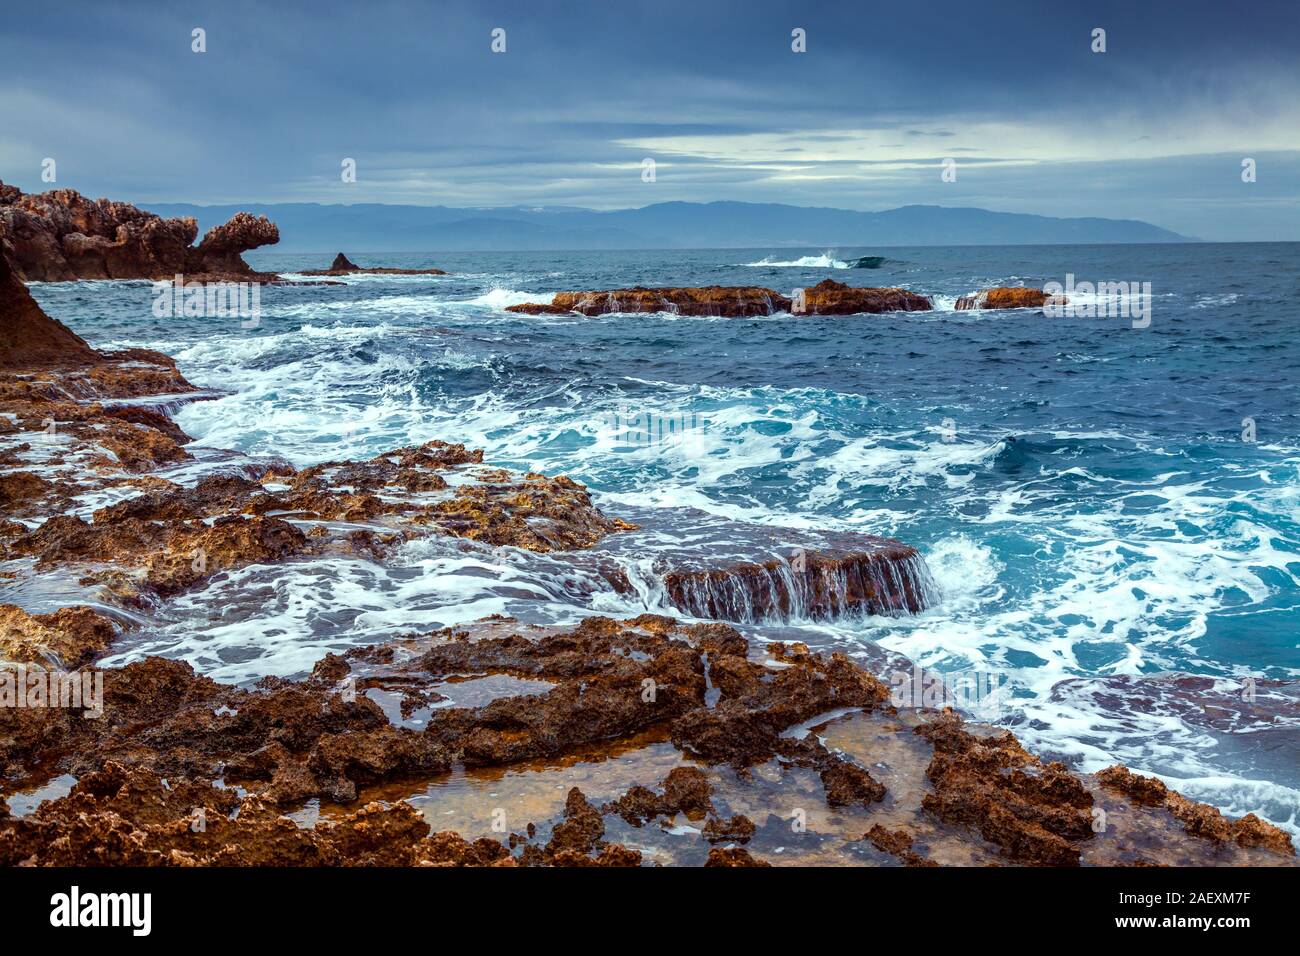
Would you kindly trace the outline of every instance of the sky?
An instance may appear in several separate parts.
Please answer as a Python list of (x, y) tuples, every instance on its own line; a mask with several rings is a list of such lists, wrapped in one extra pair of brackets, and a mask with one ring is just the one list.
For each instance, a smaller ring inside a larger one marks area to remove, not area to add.
[[(877, 2), (654, 0), (251, 3), (97, 3), (27, 4), (0, 32), (0, 179), (30, 192), (61, 186), (132, 202), (376, 202), (458, 206), (565, 205), (610, 210), (672, 200), (778, 202), (869, 210), (924, 203), (1054, 215), (1142, 219), (1187, 235), (1214, 240), (1300, 240), (1300, 0), (1106, 2), (933, 0)], [(55, 160), (55, 184), (41, 182), (42, 161)], [(792, 51), (794, 29), (806, 31), (806, 53)], [(203, 29), (207, 52), (194, 53), (193, 30)], [(505, 52), (492, 52), (493, 30), (504, 30)], [(356, 162), (356, 182), (343, 182), (342, 163)], [(1254, 159), (1255, 182), (1242, 180), (1244, 159)], [(1097, 28), (1105, 30), (1105, 52), (1092, 51)], [(655, 160), (653, 183), (642, 176), (646, 158)]]

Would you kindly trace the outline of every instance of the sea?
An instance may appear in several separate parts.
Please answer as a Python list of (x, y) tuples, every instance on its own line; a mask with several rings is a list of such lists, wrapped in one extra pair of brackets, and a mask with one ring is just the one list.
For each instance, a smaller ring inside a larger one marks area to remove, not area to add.
[[(977, 716), (1014, 731), (1030, 749), (1086, 772), (1120, 762), (1234, 814), (1253, 812), (1300, 835), (1300, 243), (1133, 245), (402, 253), (344, 250), (359, 264), (444, 269), (448, 276), (350, 276), (333, 285), (265, 286), (257, 319), (156, 316), (149, 282), (33, 283), (40, 305), (100, 348), (144, 346), (166, 352), (213, 397), (174, 409), (197, 459), (170, 476), (187, 482), (238, 453), (306, 466), (441, 438), (483, 449), (489, 464), (569, 476), (587, 485), (601, 509), (644, 526), (610, 549), (639, 587), (622, 596), (564, 556), (484, 548), (444, 537), (412, 540), (383, 564), (335, 557), (240, 569), (143, 615), (108, 664), (155, 654), (184, 659), (216, 679), (249, 684), (266, 674), (303, 675), (324, 652), (504, 613), (529, 621), (567, 623), (592, 614), (680, 613), (654, 584), (663, 558), (701, 547), (742, 560), (810, 534), (857, 532), (895, 537), (920, 549), (933, 581), (933, 606), (916, 615), (748, 621), (741, 628), (754, 639), (796, 640), (877, 663), (886, 657), (997, 691)], [(565, 290), (658, 286), (761, 285), (789, 294), (827, 279), (863, 286), (900, 286), (931, 297), (934, 311), (833, 317), (691, 318), (667, 314), (532, 317), (503, 310)], [(986, 287), (1070, 283), (1078, 310), (955, 311), (956, 298)], [(259, 251), (246, 257), (255, 268), (286, 272), (327, 267), (337, 249), (309, 255)], [(883, 256), (878, 269), (852, 268), (857, 256)], [(1124, 283), (1108, 300), (1086, 284)]]

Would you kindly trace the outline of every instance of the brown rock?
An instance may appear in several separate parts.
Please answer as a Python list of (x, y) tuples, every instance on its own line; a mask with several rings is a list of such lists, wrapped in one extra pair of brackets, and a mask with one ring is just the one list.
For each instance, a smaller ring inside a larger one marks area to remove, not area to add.
[(790, 310), (790, 299), (772, 290), (759, 287), (645, 288), (639, 287), (606, 291), (566, 292), (555, 295), (549, 307), (527, 304), (509, 307), (509, 311), (530, 314), (551, 314), (573, 312), (588, 316), (595, 316), (610, 313), (650, 313), (663, 312), (687, 316), (712, 316), (739, 317), (762, 316)]
[(1116, 765), (1100, 771), (1095, 777), (1104, 787), (1123, 794), (1140, 806), (1163, 807), (1169, 810), (1189, 834), (1215, 842), (1233, 842), (1242, 847), (1260, 847), (1285, 855), (1296, 855), (1290, 834), (1260, 820), (1254, 813), (1237, 820), (1226, 819), (1216, 808), (1196, 803), (1169, 789), (1158, 779), (1135, 774), (1123, 766)]
[(904, 830), (890, 830), (876, 823), (863, 838), (868, 840), (878, 849), (896, 857), (909, 866), (938, 866), (935, 862), (925, 858), (913, 850), (913, 837)]
[(505, 311), (519, 314), (534, 315), (564, 315), (573, 314), (571, 309), (561, 306), (545, 303), (523, 303), (506, 307)]
[(997, 287), (960, 297), (955, 304), (955, 310), (1030, 308), (1042, 307), (1046, 304), (1063, 305), (1067, 302), (1066, 296), (1050, 296), (1042, 290), (1020, 287)]
[(0, 656), (18, 662), (51, 663), (51, 655), (58, 666), (72, 668), (90, 661), (108, 648), (116, 636), (118, 630), (109, 619), (88, 607), (76, 606), (62, 608), (52, 613), (32, 615), (14, 604), (0, 604)]
[(855, 538), (856, 547), (802, 552), (797, 559), (770, 559), (764, 562), (746, 562), (705, 570), (674, 570), (664, 574), (664, 586), (673, 605), (697, 617), (751, 624), (769, 618), (789, 619), (792, 615), (819, 620), (854, 614), (917, 613), (927, 607), (931, 586), (928, 572), (916, 549), (896, 540), (863, 535)]
[(626, 530), (634, 530), (636, 526), (622, 520), (605, 516), (595, 507), (585, 487), (564, 476), (551, 477), (529, 472), (521, 481), (504, 484), (470, 484), (460, 486), (451, 500), (434, 505), (433, 512), (438, 526), (447, 533), (493, 545), (510, 545), (538, 552), (588, 548), (609, 534)]
[[(195, 250), (187, 250), (185, 273), (249, 279), (257, 275), (243, 260), (240, 254), (265, 245), (274, 244), (279, 241), (278, 227), (264, 216), (254, 216), (245, 212), (238, 212), (224, 225), (212, 227), (205, 235)], [(153, 277), (166, 279), (166, 275)]]
[(711, 817), (703, 829), (703, 834), (706, 840), (711, 843), (727, 842), (746, 843), (751, 839), (756, 831), (754, 823), (743, 815), (734, 815), (725, 821), (717, 817)]
[[(900, 288), (855, 288), (827, 279), (804, 291), (803, 307), (795, 314), (822, 315), (843, 315), (900, 311), (929, 311), (932, 307), (928, 298)], [(795, 309), (800, 304), (796, 298)]]
[(671, 818), (680, 812), (690, 819), (699, 819), (714, 811), (710, 795), (711, 788), (706, 775), (695, 767), (678, 767), (669, 772), (661, 784), (662, 794), (657, 794), (645, 787), (635, 786), (617, 800), (604, 806), (602, 812), (615, 813), (633, 825), (638, 827), (657, 816)]
[(915, 730), (934, 744), (935, 753), (926, 772), (934, 791), (923, 798), (922, 807), (946, 822), (974, 827), (984, 838), (1001, 846), (1011, 859), (1019, 863), (1060, 866), (1080, 864), (1081, 842), (1093, 838), (1091, 811), (1093, 800), (1088, 790), (1059, 763), (1044, 764), (1024, 750), (1014, 736), (1005, 732), (995, 737), (979, 737), (963, 729), (961, 718), (950, 709)]
[(47, 316), (33, 299), (7, 256), (0, 249), (0, 368), (58, 365), (87, 365), (99, 361), (100, 357), (86, 342), (61, 323)]
[(770, 863), (753, 857), (744, 847), (731, 847), (725, 848), (715, 847), (710, 849), (707, 861), (704, 866), (711, 867), (771, 867)]
[(194, 217), (163, 219), (129, 204), (102, 199), (92, 201), (67, 188), (34, 195), (25, 195), (14, 187), (0, 184), (0, 247), (9, 249), (21, 278), (33, 281), (65, 281), (79, 279), (172, 279), (177, 273), (198, 281), (275, 281), (275, 275), (256, 273), (241, 259), (242, 252), (278, 241), (278, 229), (265, 218), (239, 212), (227, 223), (209, 230), (198, 247), (191, 246), (198, 233)]

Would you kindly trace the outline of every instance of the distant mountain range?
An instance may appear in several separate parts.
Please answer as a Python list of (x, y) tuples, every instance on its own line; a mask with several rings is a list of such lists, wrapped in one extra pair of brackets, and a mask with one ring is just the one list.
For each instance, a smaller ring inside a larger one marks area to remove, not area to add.
[(204, 206), (188, 204), (149, 204), (149, 210), (164, 216), (195, 216), (202, 232), (241, 210), (266, 215), (280, 226), (279, 252), (325, 252), (343, 250), (381, 252), (434, 251), (575, 250), (586, 249), (794, 247), (1183, 242), (1193, 240), (1142, 221), (1095, 218), (1060, 218), (968, 208), (914, 205), (876, 212), (762, 203), (724, 202), (704, 203), (666, 202), (633, 209), (598, 211), (573, 207), (456, 208), (441, 206), (370, 204), (338, 205), (299, 203)]

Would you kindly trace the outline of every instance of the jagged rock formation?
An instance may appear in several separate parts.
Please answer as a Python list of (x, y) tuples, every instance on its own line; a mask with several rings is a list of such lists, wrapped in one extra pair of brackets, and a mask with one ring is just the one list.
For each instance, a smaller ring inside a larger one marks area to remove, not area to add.
[(60, 666), (73, 667), (87, 663), (107, 650), (116, 636), (117, 629), (108, 618), (88, 607), (82, 606), (65, 607), (48, 614), (32, 615), (12, 604), (0, 604), (0, 657), (17, 662), (55, 663)]
[(955, 310), (1031, 308), (1043, 307), (1045, 304), (1064, 305), (1068, 302), (1065, 296), (1050, 296), (1042, 290), (1019, 287), (997, 287), (960, 297), (955, 304)]
[(243, 252), (279, 241), (278, 228), (266, 218), (239, 213), (226, 224), (210, 229), (196, 248), (197, 222), (193, 217), (165, 219), (126, 203), (102, 199), (91, 201), (72, 189), (59, 189), (27, 196), (15, 187), (0, 183), (0, 249), (9, 253), (22, 278), (28, 281), (67, 281), (79, 279), (170, 279), (180, 273), (189, 281), (274, 281), (279, 277), (254, 271), (240, 258)]

